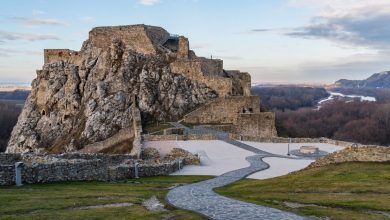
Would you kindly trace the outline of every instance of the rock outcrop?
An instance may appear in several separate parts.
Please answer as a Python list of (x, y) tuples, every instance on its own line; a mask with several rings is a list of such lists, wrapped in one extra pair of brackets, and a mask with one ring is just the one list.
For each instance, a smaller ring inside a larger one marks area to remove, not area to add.
[(354, 147), (350, 146), (343, 150), (334, 152), (326, 156), (322, 157), (316, 161), (309, 165), (308, 169), (317, 167), (321, 167), (333, 164), (348, 162), (390, 162), (390, 147), (372, 146)]
[[(188, 40), (184, 37), (171, 35), (162, 28), (143, 25), (132, 25), (130, 26), (104, 27), (94, 28), (89, 34), (89, 39), (84, 42), (80, 51), (73, 51), (65, 49), (45, 49), (45, 63), (42, 69), (37, 71), (37, 76), (32, 83), (32, 89), (9, 141), (7, 152), (13, 153), (28, 152), (42, 152), (57, 153), (78, 151), (88, 146), (87, 152), (94, 152), (93, 147), (103, 143), (112, 143), (112, 146), (104, 146), (95, 150), (97, 152), (104, 152), (108, 149), (113, 152), (129, 153), (135, 140), (139, 142), (140, 136), (136, 133), (143, 129), (134, 129), (135, 118), (133, 109), (139, 110), (143, 123), (150, 121), (175, 120), (204, 103), (221, 96), (236, 95), (246, 95), (250, 89), (250, 74), (233, 71), (223, 71), (222, 60), (215, 60), (197, 57), (189, 48)], [(105, 141), (116, 135), (122, 137), (121, 141)]]

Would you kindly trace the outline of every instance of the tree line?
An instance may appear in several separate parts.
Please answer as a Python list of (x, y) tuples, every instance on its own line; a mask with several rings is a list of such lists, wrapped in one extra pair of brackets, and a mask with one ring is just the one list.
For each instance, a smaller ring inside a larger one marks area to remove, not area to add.
[(285, 86), (265, 87), (257, 86), (252, 88), (252, 94), (257, 95), (261, 97), (261, 105), (264, 111), (266, 110), (270, 110), (274, 111), (279, 110), (283, 111), (288, 110), (297, 110), (301, 108), (310, 107), (316, 106), (319, 100), (327, 98), (330, 94), (323, 88), (304, 87), (292, 86)]
[(17, 122), (18, 117), (22, 109), (22, 106), (11, 102), (0, 102), (0, 152), (4, 152), (6, 150), (7, 144), (14, 126)]
[(296, 111), (276, 111), (277, 129), (280, 136), (297, 137), (308, 137), (312, 138), (319, 137), (326, 137), (334, 139), (360, 143), (365, 144), (377, 144), (386, 146), (390, 144), (390, 104), (386, 103), (366, 102), (348, 102), (338, 101), (326, 105), (318, 110), (303, 109)]

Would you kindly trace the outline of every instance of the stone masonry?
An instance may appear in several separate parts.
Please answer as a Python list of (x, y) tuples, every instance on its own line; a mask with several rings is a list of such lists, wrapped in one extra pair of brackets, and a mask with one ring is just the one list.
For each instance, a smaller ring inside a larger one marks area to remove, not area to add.
[(260, 112), (260, 98), (256, 96), (231, 96), (229, 97), (220, 98), (207, 104), (184, 116), (184, 122), (192, 124), (202, 125), (206, 125), (211, 128), (224, 131), (242, 136), (259, 137), (261, 138), (266, 137), (276, 137), (277, 135), (275, 124), (275, 117), (274, 113), (268, 112)]

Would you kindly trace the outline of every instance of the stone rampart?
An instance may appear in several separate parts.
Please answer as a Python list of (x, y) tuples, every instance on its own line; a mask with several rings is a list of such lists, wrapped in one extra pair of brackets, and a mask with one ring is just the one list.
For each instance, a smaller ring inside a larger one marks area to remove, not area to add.
[(271, 112), (260, 112), (262, 113), (258, 113), (246, 114), (247, 113), (240, 114), (238, 119), (235, 125), (235, 133), (240, 134), (238, 135), (257, 137), (277, 137), (277, 133), (275, 125), (275, 114)]
[(221, 75), (223, 71), (222, 66), (223, 65), (221, 60), (213, 60), (202, 58), (192, 59), (178, 60), (170, 64), (171, 71), (174, 73), (181, 74), (185, 75), (186, 77), (199, 83), (204, 83), (209, 87), (217, 92), (220, 97), (224, 97), (232, 94), (233, 82), (231, 78), (225, 77)]
[(231, 77), (233, 80), (233, 89), (232, 93), (235, 94), (233, 95), (240, 94), (244, 96), (251, 96), (251, 77), (249, 73), (237, 71), (238, 70), (229, 70), (225, 71), (229, 77)]
[(50, 63), (53, 62), (62, 61), (67, 62), (67, 61), (75, 63), (77, 63), (77, 60), (80, 59), (79, 53), (78, 51), (74, 51), (67, 49), (44, 49), (44, 64)]
[(241, 113), (260, 113), (260, 101), (259, 97), (255, 96), (249, 96), (245, 97), (239, 96), (240, 97), (233, 96), (229, 97), (219, 98), (209, 103), (204, 105), (192, 112), (184, 116), (184, 120), (186, 123), (197, 124), (235, 124), (237, 121)]
[(200, 135), (196, 134), (180, 135), (170, 134), (172, 135), (143, 135), (143, 141), (159, 141), (178, 140), (180, 141), (185, 140), (215, 140), (218, 138), (213, 134), (204, 134)]
[[(9, 163), (19, 161), (25, 162), (22, 169), (22, 181), (25, 183), (41, 183), (65, 181), (112, 181), (135, 177), (135, 161), (139, 162), (139, 170), (138, 175), (141, 177), (147, 176), (166, 175), (179, 170), (179, 163), (183, 165), (185, 158), (175, 158), (171, 160), (155, 160), (151, 161), (135, 160), (131, 155), (117, 155), (95, 154), (66, 154), (45, 156), (31, 155), (7, 154), (0, 154), (0, 158), (4, 159)], [(2, 164), (0, 167), (0, 185), (10, 185), (15, 183), (15, 168), (14, 164)], [(18, 158), (22, 158), (20, 161)]]
[(157, 53), (158, 46), (163, 44), (169, 37), (169, 33), (162, 28), (158, 27), (142, 25), (131, 25), (127, 26), (101, 27), (93, 28), (89, 33), (89, 39), (95, 47), (102, 48), (108, 48), (114, 39), (119, 39), (129, 48), (139, 53), (148, 55), (152, 55)]

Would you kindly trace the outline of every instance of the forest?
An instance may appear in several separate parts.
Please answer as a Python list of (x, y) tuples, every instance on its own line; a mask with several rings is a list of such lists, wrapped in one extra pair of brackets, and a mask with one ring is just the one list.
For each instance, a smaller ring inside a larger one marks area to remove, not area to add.
[(279, 110), (283, 111), (288, 110), (297, 110), (300, 108), (311, 107), (316, 106), (318, 102), (322, 99), (327, 98), (330, 94), (323, 88), (306, 87), (290, 86), (282, 86), (268, 87), (256, 86), (252, 88), (252, 94), (256, 95), (261, 97), (261, 105), (264, 110), (269, 110), (274, 111)]
[(19, 115), (22, 109), (22, 106), (18, 104), (11, 102), (0, 102), (0, 152), (1, 152), (5, 151), (7, 144), (9, 138), (13, 128), (17, 121)]
[(390, 104), (386, 103), (364, 102), (355, 101), (353, 102), (344, 102), (341, 101), (328, 104), (317, 110), (304, 109), (296, 111), (276, 111), (277, 129), (280, 136), (295, 137), (326, 137), (334, 139), (367, 144), (390, 145)]

